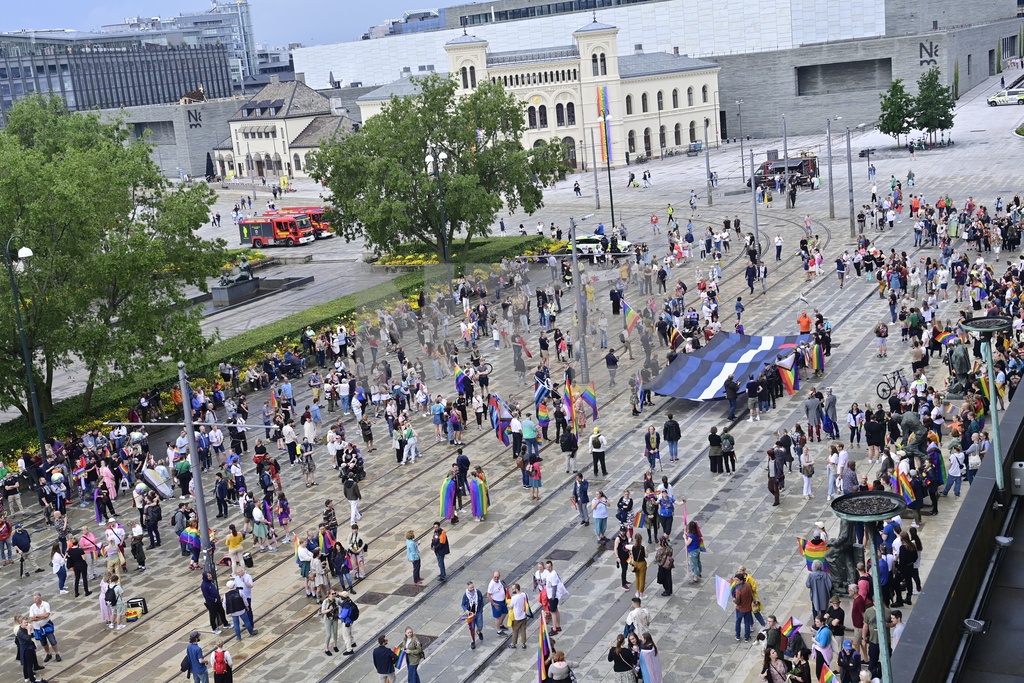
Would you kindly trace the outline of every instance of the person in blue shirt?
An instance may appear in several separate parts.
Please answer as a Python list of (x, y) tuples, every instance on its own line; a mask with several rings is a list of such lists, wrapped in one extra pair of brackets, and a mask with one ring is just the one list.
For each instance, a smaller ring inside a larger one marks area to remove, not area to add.
[(189, 636), (189, 643), (187, 647), (186, 654), (188, 658), (190, 667), (189, 672), (192, 675), (193, 683), (209, 683), (209, 676), (207, 668), (207, 661), (199, 644), (200, 634), (198, 631), (192, 631)]
[(664, 534), (671, 536), (671, 532), (674, 515), (674, 507), (677, 505), (685, 505), (685, 499), (678, 501), (670, 495), (667, 489), (663, 489), (660, 493), (658, 500), (658, 511), (659, 525)]

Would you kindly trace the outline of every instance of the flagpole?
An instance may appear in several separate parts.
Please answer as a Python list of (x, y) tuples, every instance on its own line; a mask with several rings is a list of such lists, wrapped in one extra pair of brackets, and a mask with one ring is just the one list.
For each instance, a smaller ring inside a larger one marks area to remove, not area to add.
[[(581, 375), (581, 383), (585, 385), (589, 383), (589, 366), (585, 331), (586, 327), (586, 308), (583, 279), (579, 266), (576, 239), (577, 227), (574, 217), (570, 215), (569, 222), (570, 230), (573, 271), (576, 289), (577, 309), (576, 313), (577, 323), (577, 339), (579, 351)], [(588, 217), (584, 215), (583, 220)]]
[(191, 395), (184, 362), (178, 362), (179, 384), (183, 401), (183, 413), (189, 452), (189, 459), (194, 485), (194, 495), (199, 526), (202, 559), (204, 570), (216, 578), (217, 572), (213, 554), (202, 477), (202, 468), (198, 452), (190, 407), (191, 403)]

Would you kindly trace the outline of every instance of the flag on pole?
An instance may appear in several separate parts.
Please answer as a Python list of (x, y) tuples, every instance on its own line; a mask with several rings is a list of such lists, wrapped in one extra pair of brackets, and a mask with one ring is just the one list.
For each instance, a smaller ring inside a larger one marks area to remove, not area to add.
[(537, 662), (538, 682), (542, 683), (549, 680), (545, 666), (545, 662), (551, 652), (551, 644), (546, 622), (545, 612), (543, 610), (541, 615), (538, 639), (538, 655)]
[(820, 672), (817, 683), (836, 683), (836, 678), (829, 666), (823, 666)]
[(916, 500), (910, 481), (909, 476), (904, 472), (900, 472), (895, 476), (890, 478), (891, 483), (894, 490), (903, 496), (908, 505)]
[(528, 358), (532, 359), (533, 357), (527, 346), (525, 338), (519, 335), (516, 339), (521, 346), (523, 351)]
[(395, 666), (396, 671), (401, 670), (405, 666), (406, 662), (406, 653), (403, 645), (398, 645), (393, 650), (397, 657), (397, 661)]
[(830, 572), (825, 558), (828, 548), (827, 544), (822, 544), (819, 546), (811, 546), (804, 538), (798, 537), (798, 545), (800, 553), (805, 559), (807, 570), (811, 570), (813, 562), (817, 560), (821, 560), (824, 572)]
[(943, 345), (947, 345), (957, 338), (955, 334), (950, 331), (944, 331), (939, 333), (934, 336), (934, 340), (939, 343)]
[(803, 623), (791, 616), (783, 625), (781, 629), (781, 633), (788, 638), (791, 638), (793, 634), (797, 632), (803, 625)]
[(596, 383), (592, 380), (581, 394), (583, 401), (591, 408), (592, 414), (592, 419), (596, 420), (598, 416), (598, 408), (596, 398)]
[(550, 393), (549, 387), (544, 383), (535, 381), (535, 396), (534, 400), (535, 406), (535, 410), (539, 412), (541, 404)]
[(640, 322), (641, 316), (634, 311), (624, 300), (622, 306), (625, 319), (625, 326), (627, 331), (627, 335), (631, 334), (636, 325)]
[(601, 146), (602, 162), (609, 163), (612, 161), (612, 151), (610, 131), (610, 123), (607, 118), (610, 112), (608, 86), (597, 86), (597, 104), (598, 118), (603, 118), (601, 133)]
[(509, 430), (512, 417), (507, 405), (497, 394), (492, 394), (489, 400), (491, 420), (495, 432), (496, 438), (506, 446), (510, 444)]
[(566, 419), (570, 427), (571, 431), (575, 434), (577, 433), (577, 426), (574, 405), (575, 401), (571, 382), (566, 381), (562, 398), (566, 415)]
[(731, 582), (716, 575), (715, 578), (715, 583), (716, 603), (725, 611), (729, 612), (729, 605), (732, 587)]
[(455, 388), (458, 393), (465, 393), (465, 385), (470, 381), (468, 377), (457, 363), (454, 365), (455, 377)]
[(776, 365), (782, 382), (787, 395), (793, 395), (799, 390), (800, 386), (799, 375), (796, 370), (796, 353), (792, 353), (785, 358), (776, 361)]

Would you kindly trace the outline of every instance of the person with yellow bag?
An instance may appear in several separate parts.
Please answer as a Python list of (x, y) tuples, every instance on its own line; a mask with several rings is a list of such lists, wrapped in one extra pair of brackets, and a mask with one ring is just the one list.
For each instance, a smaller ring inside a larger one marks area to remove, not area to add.
[(521, 590), (519, 583), (510, 585), (508, 625), (512, 628), (512, 642), (508, 647), (514, 650), (521, 638), (522, 649), (527, 649), (526, 638), (526, 626), (528, 618), (533, 616), (527, 594)]
[(761, 625), (762, 627), (766, 627), (766, 622), (761, 613), (763, 609), (763, 604), (760, 599), (756, 581), (752, 575), (744, 566), (740, 566), (736, 573), (742, 573), (746, 578), (746, 583), (750, 585), (753, 597), (752, 608), (753, 615)]

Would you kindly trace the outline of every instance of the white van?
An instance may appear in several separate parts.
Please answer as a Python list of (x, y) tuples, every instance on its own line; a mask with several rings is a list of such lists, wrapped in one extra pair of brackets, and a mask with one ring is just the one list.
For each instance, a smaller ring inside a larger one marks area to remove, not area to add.
[(1024, 89), (1011, 89), (1009, 90), (1001, 90), (987, 99), (989, 106), (995, 106), (1005, 104), (1017, 104), (1024, 105)]

